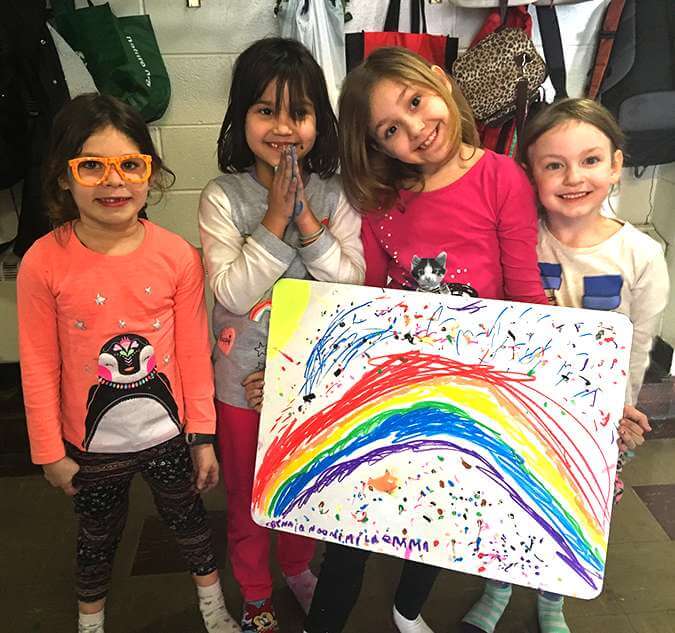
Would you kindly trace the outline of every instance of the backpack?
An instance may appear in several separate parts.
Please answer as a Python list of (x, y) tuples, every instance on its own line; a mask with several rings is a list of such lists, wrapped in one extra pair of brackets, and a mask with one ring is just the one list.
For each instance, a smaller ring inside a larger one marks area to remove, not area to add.
[[(535, 4), (539, 28), (543, 47), (546, 72), (551, 81), (554, 91), (554, 100), (567, 98), (566, 71), (561, 37), (555, 4), (586, 1), (584, 0), (548, 0), (540, 4), (540, 0)], [(519, 116), (516, 114), (502, 122), (492, 124), (477, 120), (477, 126), (483, 147), (489, 148), (496, 152), (512, 156), (518, 156), (518, 135), (530, 118), (544, 105), (543, 92), (537, 83), (538, 91), (532, 94), (529, 104)], [(474, 46), (503, 25), (508, 27), (521, 29), (530, 38), (532, 30), (532, 19), (526, 7), (520, 6), (505, 8), (502, 1), (500, 8), (491, 12), (470, 46)]]
[[(518, 124), (523, 125), (528, 111), (528, 107), (532, 107), (532, 103), (520, 105), (518, 115), (514, 114), (505, 120), (501, 120), (490, 125), (480, 120), (476, 121), (478, 130), (483, 147), (491, 149), (498, 153), (514, 156), (517, 152), (517, 130)], [(532, 21), (525, 6), (518, 6), (506, 8), (506, 3), (502, 2), (500, 8), (492, 10), (488, 15), (484, 23), (472, 41), (468, 50), (478, 45), (492, 34), (501, 28), (520, 29), (529, 37), (532, 29)], [(459, 57), (457, 64), (463, 57)], [(459, 83), (462, 89), (461, 80)]]
[[(612, 0), (607, 10), (597, 49), (587, 96), (597, 98), (615, 117), (627, 138), (625, 164), (636, 168), (651, 165), (675, 162), (675, 1), (668, 0)], [(620, 19), (616, 28), (609, 18), (620, 13)]]

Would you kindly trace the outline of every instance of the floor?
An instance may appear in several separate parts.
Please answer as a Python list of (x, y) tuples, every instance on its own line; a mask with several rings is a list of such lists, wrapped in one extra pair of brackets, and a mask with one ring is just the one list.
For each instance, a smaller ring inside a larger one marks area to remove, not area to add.
[[(625, 471), (626, 495), (615, 511), (609, 549), (605, 588), (602, 596), (592, 601), (567, 599), (565, 611), (573, 633), (675, 633), (675, 383), (659, 379), (644, 386), (640, 405), (650, 416), (654, 432)], [(0, 367), (0, 498), (3, 502), (0, 529), (0, 614), (0, 631), (15, 633), (70, 633), (76, 631), (72, 566), (75, 526), (70, 500), (46, 484), (38, 470), (27, 462), (25, 429), (16, 366), (4, 365)], [(106, 632), (112, 633), (203, 633), (190, 578), (184, 573), (172, 541), (156, 517), (148, 491), (138, 480), (132, 492), (132, 509), (116, 563), (113, 584), (108, 603)], [(389, 614), (400, 562), (391, 558), (372, 556), (360, 601), (353, 613), (345, 633), (394, 633)], [(456, 632), (459, 619), (481, 592), (481, 579), (445, 571), (438, 579), (423, 614), (436, 633)], [(219, 548), (226, 599), (232, 612), (239, 615), (240, 597), (225, 560), (225, 500), (221, 488), (205, 496)], [(496, 633), (537, 632), (533, 590), (517, 589)], [(302, 612), (277, 574), (274, 597), (283, 633), (301, 633)], [(318, 547), (315, 570), (322, 558)]]

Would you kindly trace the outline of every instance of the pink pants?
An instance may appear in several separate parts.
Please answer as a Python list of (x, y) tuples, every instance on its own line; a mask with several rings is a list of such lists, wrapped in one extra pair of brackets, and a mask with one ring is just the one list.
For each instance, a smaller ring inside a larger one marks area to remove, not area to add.
[[(251, 500), (259, 421), (259, 414), (253, 410), (235, 407), (216, 400), (217, 424), (217, 435), (223, 477), (227, 493), (227, 528), (228, 550), (234, 576), (240, 586), (244, 601), (259, 600), (269, 597), (272, 592), (272, 580), (269, 565), (269, 556), (271, 531), (254, 523), (251, 517)], [(276, 552), (281, 571), (287, 576), (299, 574), (307, 568), (314, 554), (316, 544), (314, 540), (286, 533), (278, 532)]]

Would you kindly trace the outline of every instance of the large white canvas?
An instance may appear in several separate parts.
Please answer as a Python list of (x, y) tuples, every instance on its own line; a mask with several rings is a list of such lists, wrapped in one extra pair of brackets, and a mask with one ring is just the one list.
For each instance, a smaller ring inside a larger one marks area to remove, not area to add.
[(616, 313), (284, 279), (274, 288), (252, 510), (255, 521), (268, 527), (425, 562), (455, 570), (584, 598), (596, 597), (602, 588), (617, 455), (617, 426), (623, 407), (632, 328), (628, 319)]

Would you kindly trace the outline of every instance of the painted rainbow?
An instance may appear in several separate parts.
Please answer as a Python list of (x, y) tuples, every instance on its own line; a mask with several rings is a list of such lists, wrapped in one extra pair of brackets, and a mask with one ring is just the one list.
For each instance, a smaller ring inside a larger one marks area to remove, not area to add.
[[(450, 451), (469, 456), (479, 463), (478, 470), (500, 487), (557, 542), (562, 560), (593, 587), (604, 564), (604, 532), (608, 517), (609, 468), (605, 469), (605, 482), (588, 475), (586, 469), (573, 467), (574, 460), (586, 465), (587, 457), (576, 446), (571, 434), (555, 422), (552, 411), (537, 404), (542, 395), (529, 385), (532, 377), (504, 374), (486, 366), (465, 365), (450, 359), (414, 352), (373, 359), (374, 367), (340, 399), (304, 422), (274, 437), (259, 467), (253, 491), (253, 507), (272, 517), (281, 517), (308, 502), (311, 497), (365, 464), (371, 465), (396, 452)], [(528, 452), (527, 461), (517, 451)], [(601, 456), (600, 446), (592, 441)]]

